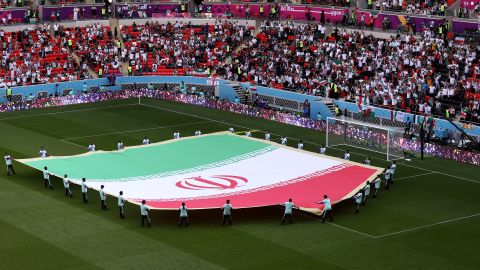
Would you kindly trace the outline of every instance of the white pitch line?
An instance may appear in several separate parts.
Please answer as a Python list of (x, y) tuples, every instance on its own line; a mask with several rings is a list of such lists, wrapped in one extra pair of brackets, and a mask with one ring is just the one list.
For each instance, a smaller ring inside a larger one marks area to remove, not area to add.
[(480, 184), (480, 181), (475, 180), (458, 176), (445, 173), (431, 170), (422, 168), (421, 167), (417, 167), (412, 165), (410, 165), (403, 163), (398, 163), (401, 165), (418, 169), (429, 172), (443, 175), (458, 179), (475, 183)]
[(86, 150), (88, 148), (79, 144), (74, 143), (66, 140), (59, 140), (62, 142), (67, 143), (72, 145), (77, 146), (81, 148)]
[(370, 238), (378, 238), (372, 235), (355, 230), (335, 223), (327, 223), (329, 224), (336, 227), (341, 228), (348, 231), (363, 235), (364, 236), (366, 236)]
[[(249, 129), (251, 130), (252, 128), (231, 123), (223, 121), (216, 120), (203, 117), (192, 114), (187, 113), (169, 109), (159, 107), (151, 105), (144, 104), (140, 104), (140, 105), (157, 109), (176, 113), (194, 117), (205, 120), (209, 120), (215, 122), (225, 124), (232, 126), (240, 127), (245, 129)], [(454, 178), (463, 180), (480, 184), (480, 181), (473, 180), (471, 179), (453, 175), (426, 169), (419, 167), (411, 165), (406, 164), (402, 162), (403, 163), (397, 163), (398, 165), (402, 165), (418, 169), (432, 173), (435, 173), (440, 174)], [(311, 145), (321, 146), (320, 144), (312, 142), (307, 141), (303, 141), (306, 143), (313, 144)], [(378, 159), (376, 160), (386, 161), (386, 160), (379, 158), (373, 156), (372, 159)], [(350, 151), (350, 153), (354, 154), (365, 155), (357, 152)], [(344, 150), (342, 149), (336, 148), (334, 147), (329, 147), (331, 148), (339, 150)], [(280, 135), (272, 133), (272, 135), (279, 136), (281, 136)], [(296, 138), (288, 137), (286, 138), (293, 139), (298, 139)]]
[[(359, 231), (334, 223), (330, 222), (326, 222), (326, 224), (329, 224), (336, 227), (355, 233), (371, 238), (376, 238), (375, 236)], [(317, 220), (320, 220), (321, 216), (315, 217), (314, 217), (303, 212), (301, 212), (297, 213), (301, 216)]]
[(429, 172), (421, 174), (420, 174), (408, 176), (396, 178), (394, 178), (394, 181), (402, 180), (407, 179), (414, 178), (427, 175), (436, 174), (435, 172)]
[[(134, 104), (123, 104), (108, 106), (89, 108), (72, 110), (55, 112), (40, 114), (35, 114), (19, 116), (14, 117), (0, 118), (0, 121), (6, 120), (17, 119), (33, 117), (44, 116), (60, 114), (75, 112), (88, 111), (109, 108), (121, 107), (138, 105), (138, 103)], [(79, 105), (90, 104), (88, 103), (84, 103), (80, 104), (70, 104), (73, 105)]]
[(478, 214), (475, 214), (458, 218), (447, 220), (431, 224), (417, 227), (400, 231), (395, 232), (391, 233), (384, 234), (379, 236), (374, 237), (376, 238), (381, 238), (389, 236), (396, 235), (400, 234), (417, 230), (421, 229), (435, 226), (453, 222), (461, 220), (469, 219), (475, 217), (480, 216), (480, 213), (476, 213)]
[(168, 128), (185, 126), (199, 124), (208, 123), (213, 121), (199, 121), (201, 122), (196, 122), (181, 124), (165, 126), (160, 126), (149, 128), (138, 129), (122, 131), (108, 133), (96, 134), (84, 136), (74, 137), (62, 139), (62, 141), (67, 141), (79, 139), (96, 137), (119, 134), (136, 132), (141, 131), (145, 131)]

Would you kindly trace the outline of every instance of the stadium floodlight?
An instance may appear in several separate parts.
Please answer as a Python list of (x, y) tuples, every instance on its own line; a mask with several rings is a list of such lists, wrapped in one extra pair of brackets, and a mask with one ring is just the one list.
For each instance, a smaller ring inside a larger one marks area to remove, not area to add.
[(327, 117), (326, 122), (326, 146), (333, 148), (337, 146), (344, 146), (357, 148), (386, 155), (386, 160), (389, 161), (403, 158), (403, 150), (401, 146), (404, 142), (403, 134), (400, 128), (396, 128), (364, 123), (359, 121), (350, 120), (339, 118)]

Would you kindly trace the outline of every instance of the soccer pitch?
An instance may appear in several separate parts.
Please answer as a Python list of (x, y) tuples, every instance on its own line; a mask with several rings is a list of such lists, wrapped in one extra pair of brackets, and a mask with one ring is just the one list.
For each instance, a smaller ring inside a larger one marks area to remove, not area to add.
[[(381, 190), (378, 198), (368, 200), (358, 214), (354, 214), (353, 200), (347, 200), (334, 207), (334, 223), (321, 224), (316, 216), (296, 211), (293, 225), (279, 226), (284, 209), (280, 206), (233, 210), (234, 226), (221, 227), (221, 212), (217, 209), (190, 211), (190, 228), (177, 228), (178, 213), (174, 211), (152, 211), (153, 228), (140, 228), (138, 205), (128, 204), (126, 211), (127, 220), (119, 220), (115, 197), (110, 196), (107, 201), (110, 211), (102, 211), (98, 194), (90, 190), (90, 204), (82, 205), (80, 189), (75, 185), (73, 199), (65, 198), (60, 179), (53, 179), (54, 190), (44, 189), (40, 171), (14, 162), (17, 175), (8, 177), (3, 173), (0, 177), (0, 212), (0, 234), (1, 248), (0, 269), (147, 269), (219, 269), (223, 268), (244, 269), (317, 269), (321, 267), (329, 269), (477, 269), (480, 262), (477, 253), (480, 236), (480, 204), (478, 198), (480, 191), (480, 168), (427, 156), (424, 161), (399, 162), (394, 184), (389, 191)], [(256, 130), (252, 136), (262, 138), (264, 130), (271, 130), (274, 141), (282, 134), (289, 136), (289, 146), (295, 146), (299, 138), (304, 141), (306, 150), (317, 152), (320, 144), (324, 143), (324, 133), (264, 120), (177, 103), (144, 99), (141, 105), (134, 99), (20, 112), (0, 114), (0, 151), (9, 152), (15, 159), (36, 158), (39, 147), (44, 146), (52, 156), (67, 156), (85, 153), (88, 144), (95, 143), (98, 150), (115, 151), (117, 141), (122, 140), (126, 146), (139, 145), (145, 135), (154, 143), (170, 140), (174, 131), (178, 131), (184, 136), (191, 136), (198, 128), (205, 134), (227, 130), (231, 125), (237, 131)], [(352, 149), (352, 161), (361, 162), (367, 154), (372, 156), (372, 165), (382, 167), (386, 165), (383, 156)], [(328, 149), (327, 154), (336, 157), (342, 155), (343, 149)]]

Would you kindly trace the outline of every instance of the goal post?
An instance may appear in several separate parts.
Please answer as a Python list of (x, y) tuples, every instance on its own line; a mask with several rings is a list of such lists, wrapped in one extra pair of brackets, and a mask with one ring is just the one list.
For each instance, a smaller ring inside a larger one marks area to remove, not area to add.
[(327, 117), (326, 122), (326, 147), (344, 146), (357, 148), (372, 152), (383, 154), (386, 156), (386, 160), (389, 161), (403, 158), (403, 150), (400, 143), (403, 141), (403, 132), (397, 128), (364, 123), (357, 121), (331, 117)]

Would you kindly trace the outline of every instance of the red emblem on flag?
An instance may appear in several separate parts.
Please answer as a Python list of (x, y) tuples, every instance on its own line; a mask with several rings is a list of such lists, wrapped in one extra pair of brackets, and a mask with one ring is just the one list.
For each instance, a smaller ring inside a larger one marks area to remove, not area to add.
[(206, 178), (200, 176), (187, 178), (177, 182), (176, 186), (183, 189), (195, 190), (199, 190), (218, 189), (216, 190), (232, 189), (243, 186), (244, 184), (248, 182), (248, 179), (244, 177), (229, 175), (216, 175)]

